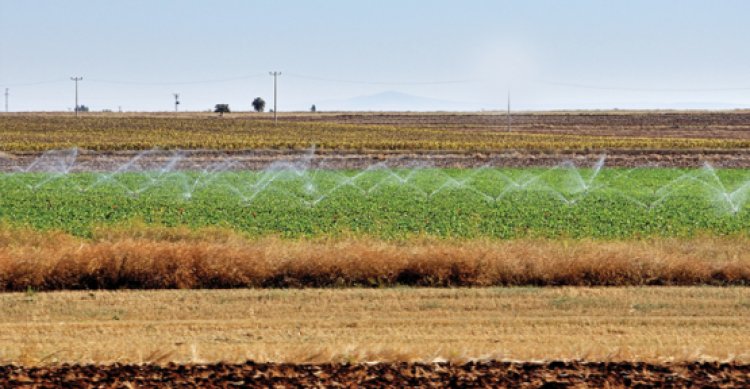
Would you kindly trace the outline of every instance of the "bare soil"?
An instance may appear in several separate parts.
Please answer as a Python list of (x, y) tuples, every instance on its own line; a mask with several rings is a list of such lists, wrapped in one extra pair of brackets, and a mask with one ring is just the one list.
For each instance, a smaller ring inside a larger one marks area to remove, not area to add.
[[(129, 169), (136, 170), (160, 169), (166, 166), (174, 170), (261, 170), (269, 168), (276, 162), (293, 162), (309, 168), (338, 169), (363, 169), (377, 165), (393, 168), (413, 167), (472, 168), (488, 166), (497, 167), (550, 167), (566, 162), (571, 162), (580, 167), (593, 166), (604, 155), (607, 167), (700, 167), (707, 163), (715, 167), (734, 168), (750, 168), (750, 149), (718, 150), (702, 150), (627, 150), (595, 151), (530, 151), (526, 150), (494, 152), (428, 151), (319, 151), (271, 150), (243, 150), (237, 151), (207, 150), (113, 151), (107, 152), (79, 151), (70, 172), (99, 171), (115, 171), (132, 161), (137, 160)], [(31, 171), (58, 171), (64, 167), (63, 158), (54, 156), (43, 157), (41, 152), (0, 153), (0, 172), (24, 171), (38, 159), (46, 161), (32, 167)]]
[(604, 362), (558, 362), (536, 363), (504, 362), (472, 362), (464, 364), (436, 363), (316, 364), (283, 364), (247, 362), (243, 364), (180, 365), (62, 365), (49, 367), (29, 368), (14, 366), (0, 366), (0, 386), (45, 388), (62, 387), (87, 388), (91, 387), (106, 388), (205, 387), (416, 387), (532, 387), (555, 388), (582, 387), (691, 387), (718, 388), (747, 387), (750, 383), (750, 365), (727, 363), (704, 363), (656, 364), (629, 362), (608, 363)]
[[(639, 149), (629, 150), (620, 148), (608, 150), (509, 150), (478, 152), (474, 151), (380, 150), (317, 150), (308, 161), (311, 168), (361, 169), (380, 163), (393, 167), (426, 166), (461, 168), (484, 166), (524, 167), (529, 166), (554, 166), (566, 160), (582, 166), (593, 164), (603, 155), (607, 155), (607, 166), (635, 167), (644, 166), (675, 167), (696, 167), (707, 163), (721, 167), (744, 168), (750, 167), (750, 149)], [(750, 139), (750, 110), (719, 112), (691, 111), (616, 111), (512, 113), (511, 128), (514, 133), (615, 137), (620, 138), (673, 138), (743, 140)], [(383, 125), (407, 128), (432, 128), (453, 133), (464, 131), (492, 131), (503, 132), (507, 130), (508, 118), (505, 113), (490, 112), (478, 113), (330, 113), (281, 113), (283, 122), (313, 122), (360, 125)], [(210, 168), (220, 162), (231, 161), (225, 168), (260, 170), (277, 161), (300, 160), (310, 152), (290, 149), (268, 150), (251, 150), (195, 150), (178, 152), (183, 158), (173, 167), (182, 170)], [(81, 151), (73, 171), (112, 171), (140, 155), (138, 166), (160, 168), (175, 156), (175, 151), (146, 152), (140, 151), (111, 151), (107, 152)], [(0, 152), (0, 172), (14, 171), (29, 166), (42, 152)], [(234, 112), (232, 118), (259, 121), (271, 120), (269, 115)], [(198, 118), (208, 115), (197, 113), (156, 113), (155, 117)], [(92, 114), (95, 117), (129, 117), (125, 114)]]
[[(667, 111), (663, 112), (651, 111), (604, 111), (600, 112), (559, 112), (511, 113), (511, 131), (543, 134), (557, 134), (630, 137), (661, 137), (723, 139), (750, 139), (750, 111), (713, 112), (697, 111)], [(362, 124), (465, 129), (488, 129), (507, 130), (508, 116), (504, 113), (331, 113), (326, 115), (314, 114), (301, 114), (283, 117), (287, 121), (320, 121), (349, 124)]]

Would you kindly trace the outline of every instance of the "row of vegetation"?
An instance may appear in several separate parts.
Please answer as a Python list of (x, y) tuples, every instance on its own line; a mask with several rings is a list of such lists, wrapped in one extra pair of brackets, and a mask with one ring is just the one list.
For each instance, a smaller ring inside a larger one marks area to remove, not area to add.
[(415, 169), (352, 171), (311, 170), (307, 171), (281, 170), (207, 173), (187, 172), (95, 173), (56, 174), (48, 173), (0, 174), (0, 219), (11, 225), (60, 230), (80, 236), (90, 236), (95, 226), (122, 224), (136, 220), (155, 226), (187, 226), (194, 228), (221, 226), (254, 236), (279, 235), (286, 237), (360, 235), (397, 239), (418, 235), (468, 238), (487, 237), (508, 239), (521, 237), (628, 238), (643, 236), (691, 236), (699, 233), (726, 234), (741, 233), (750, 230), (750, 174), (747, 170), (673, 169), (605, 169), (601, 170), (553, 168), (549, 169)]
[(83, 239), (62, 233), (6, 228), (0, 229), (0, 291), (83, 289), (124, 289), (279, 287), (336, 287), (353, 286), (376, 287), (403, 285), (443, 287), (448, 286), (561, 286), (704, 285), (750, 285), (750, 240), (745, 237), (722, 238), (702, 237), (688, 240), (672, 239), (651, 239), (639, 241), (481, 240), (440, 240), (417, 238), (404, 242), (388, 242), (372, 238), (305, 239), (292, 241), (275, 238), (253, 239), (229, 230), (210, 229), (192, 230), (184, 228), (151, 228), (140, 226), (128, 229), (97, 229), (92, 238)]
[(281, 122), (277, 125), (267, 119), (200, 117), (169, 117), (147, 116), (111, 117), (106, 116), (80, 117), (57, 115), (13, 115), (0, 117), (0, 151), (37, 151), (76, 147), (93, 150), (139, 150), (155, 148), (174, 149), (217, 149), (228, 150), (251, 149), (302, 149), (316, 146), (320, 149), (337, 150), (463, 150), (472, 151), (516, 149), (523, 150), (600, 150), (623, 149), (726, 149), (750, 147), (750, 140), (728, 139), (648, 138), (515, 133), (491, 129), (464, 130), (448, 127), (414, 127), (322, 122)]

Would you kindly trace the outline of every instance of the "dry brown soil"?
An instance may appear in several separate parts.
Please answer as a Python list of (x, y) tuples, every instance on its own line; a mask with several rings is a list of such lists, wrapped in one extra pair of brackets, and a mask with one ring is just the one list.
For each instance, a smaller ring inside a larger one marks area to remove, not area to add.
[(681, 363), (677, 364), (562, 362), (536, 363), (501, 362), (472, 362), (464, 364), (435, 363), (323, 364), (259, 364), (248, 362), (243, 364), (182, 365), (64, 365), (41, 368), (23, 368), (15, 366), (0, 366), (0, 385), (4, 387), (22, 386), (43, 388), (66, 387), (86, 388), (91, 387), (117, 388), (198, 387), (210, 388), (221, 387), (458, 387), (538, 387), (544, 388), (619, 387), (668, 387), (737, 388), (750, 386), (750, 365), (723, 363)]
[[(515, 132), (524, 132), (542, 134), (560, 134), (629, 137), (663, 137), (722, 139), (750, 139), (750, 111), (717, 112), (653, 111), (636, 112), (632, 111), (604, 111), (600, 112), (567, 112), (511, 113), (511, 130)], [(360, 124), (463, 129), (488, 129), (507, 130), (507, 117), (505, 113), (331, 113), (326, 115), (312, 114), (300, 114), (283, 118), (288, 121), (320, 121), (350, 124)]]

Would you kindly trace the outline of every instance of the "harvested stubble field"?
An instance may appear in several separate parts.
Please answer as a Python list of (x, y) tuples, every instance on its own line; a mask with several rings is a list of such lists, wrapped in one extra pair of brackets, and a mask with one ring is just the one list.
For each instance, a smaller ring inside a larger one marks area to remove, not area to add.
[(308, 363), (372, 361), (431, 361), (442, 358), (458, 363), (473, 358), (526, 361), (570, 359), (608, 361), (634, 360), (655, 362), (708, 360), (750, 362), (750, 291), (746, 288), (667, 287), (657, 288), (508, 288), (440, 289), (421, 288), (357, 289), (125, 291), (36, 292), (0, 294), (0, 362), (15, 362), (27, 366), (65, 362), (92, 363), (165, 363), (170, 361), (182, 363), (265, 361)]

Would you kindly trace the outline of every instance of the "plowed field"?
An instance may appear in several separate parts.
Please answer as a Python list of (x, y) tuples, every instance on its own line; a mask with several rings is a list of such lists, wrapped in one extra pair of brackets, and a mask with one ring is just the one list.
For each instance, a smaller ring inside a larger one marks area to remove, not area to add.
[(250, 362), (243, 364), (177, 365), (158, 366), (154, 365), (65, 365), (43, 368), (22, 368), (11, 366), (0, 366), (0, 386), (7, 387), (21, 386), (42, 388), (65, 387), (85, 388), (92, 387), (114, 388), (199, 387), (207, 388), (222, 387), (405, 387), (532, 387), (557, 388), (580, 387), (692, 387), (715, 388), (746, 387), (750, 384), (750, 365), (719, 363), (694, 363), (657, 365), (644, 363), (589, 363), (567, 362), (531, 363), (496, 362), (473, 362), (465, 364), (436, 363), (338, 364), (303, 365), (283, 364), (257, 364)]
[[(605, 136), (630, 137), (663, 137), (723, 139), (750, 139), (750, 111), (717, 112), (643, 111), (582, 111), (578, 112), (548, 112), (534, 113), (524, 112), (511, 114), (511, 131), (543, 134)], [(488, 113), (354, 113), (298, 114), (285, 119), (292, 121), (320, 121), (340, 124), (375, 125), (386, 125), (412, 127), (445, 128), (470, 130), (483, 129), (507, 130), (508, 121), (505, 113)]]
[(242, 150), (253, 149), (299, 150), (316, 146), (319, 150), (356, 152), (369, 151), (417, 150), (486, 152), (512, 150), (535, 151), (564, 150), (568, 151), (659, 150), (681, 150), (686, 151), (749, 149), (750, 143), (750, 113), (741, 112), (721, 113), (684, 113), (545, 113), (512, 115), (510, 131), (507, 126), (507, 116), (503, 114), (449, 114), (311, 115), (283, 114), (277, 126), (264, 115), (239, 114), (221, 118), (196, 114), (158, 115), (88, 114), (78, 118), (63, 114), (12, 114), (0, 116), (0, 150), (6, 152), (31, 151), (72, 148), (104, 151), (127, 150), (143, 150), (155, 148), (176, 149)]

